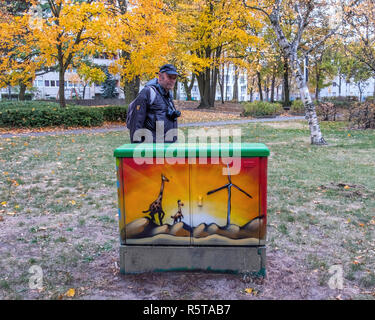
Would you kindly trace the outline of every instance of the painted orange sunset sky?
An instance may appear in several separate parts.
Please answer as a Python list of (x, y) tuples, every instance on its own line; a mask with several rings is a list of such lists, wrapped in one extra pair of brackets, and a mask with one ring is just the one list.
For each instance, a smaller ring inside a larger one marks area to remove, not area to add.
[[(227, 221), (227, 213), (228, 193), (227, 188), (207, 196), (207, 192), (220, 187), (228, 183), (228, 176), (222, 174), (222, 170), (227, 167), (223, 163), (217, 164), (196, 164), (189, 166), (189, 164), (148, 164), (138, 165), (130, 158), (124, 158), (124, 171), (125, 207), (126, 224), (148, 215), (141, 212), (148, 209), (150, 204), (158, 197), (161, 186), (161, 176), (162, 172), (170, 181), (165, 183), (162, 203), (163, 209), (166, 214), (163, 223), (173, 224), (172, 216), (178, 211), (177, 200), (181, 200), (184, 204), (182, 210), (184, 217), (183, 221), (193, 227), (203, 223), (215, 223), (221, 226), (225, 226)], [(246, 167), (242, 164), (240, 174), (231, 176), (232, 182), (252, 196), (252, 199), (235, 188), (231, 187), (231, 224), (242, 226), (259, 215), (259, 165), (252, 167)], [(189, 179), (191, 182), (189, 191)]]

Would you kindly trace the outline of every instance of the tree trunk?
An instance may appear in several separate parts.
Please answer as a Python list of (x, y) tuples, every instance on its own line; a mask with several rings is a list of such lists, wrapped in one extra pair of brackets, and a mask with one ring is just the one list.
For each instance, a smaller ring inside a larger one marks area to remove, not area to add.
[(253, 92), (255, 80), (255, 77), (252, 77), (252, 80), (250, 90), (250, 102), (253, 102)]
[(64, 83), (65, 73), (63, 65), (63, 61), (59, 61), (59, 100), (60, 107), (65, 108), (66, 106), (65, 94), (65, 90)]
[[(198, 84), (200, 95), (200, 103), (197, 109), (208, 108), (213, 108), (214, 104), (216, 89), (217, 74), (217, 70), (212, 70), (211, 67), (207, 67), (197, 75)], [(204, 56), (210, 59), (212, 51), (210, 47), (206, 47), (204, 51)], [(198, 56), (202, 53), (198, 52)], [(216, 69), (218, 68), (214, 67)]]
[(238, 68), (235, 64), (234, 69), (234, 78), (233, 91), (233, 95), (232, 100), (236, 102), (238, 101)]
[(260, 101), (263, 101), (263, 95), (262, 88), (261, 79), (260, 72), (257, 72), (258, 85), (258, 89), (260, 97)]
[(140, 84), (140, 78), (138, 77), (136, 77), (131, 81), (124, 80), (124, 84), (123, 89), (125, 97), (125, 104), (130, 104), (137, 96), (139, 92)]
[(187, 96), (187, 101), (192, 101), (192, 99), (191, 92), (194, 85), (196, 75), (193, 72), (192, 77), (190, 84), (188, 84), (188, 80), (186, 78), (183, 82), (185, 92)]
[(198, 86), (200, 94), (200, 103), (198, 107), (200, 109), (205, 108), (209, 108), (210, 106), (209, 98), (210, 96), (210, 70), (211, 69), (207, 68), (206, 69), (197, 75)]
[(289, 110), (291, 105), (290, 100), (289, 80), (289, 68), (287, 59), (285, 59), (284, 64), (284, 70), (283, 89), (284, 95), (283, 97), (284, 101), (283, 106), (285, 110)]
[(266, 101), (269, 101), (269, 77), (266, 78), (265, 87)]
[(276, 88), (276, 100), (279, 100), (279, 85), (277, 85)]
[(222, 64), (222, 73), (221, 71), (218, 75), (219, 89), (220, 87), (221, 101), (223, 105), (224, 103), (224, 76), (225, 78), (224, 73), (224, 68), (225, 64)]
[(272, 104), (275, 100), (274, 98), (275, 84), (276, 78), (276, 74), (275, 69), (272, 75), (271, 86), (271, 100), (270, 100)]
[(323, 137), (321, 132), (320, 127), (316, 113), (315, 105), (312, 100), (306, 83), (297, 58), (297, 53), (295, 52), (290, 54), (290, 58), (291, 60), (298, 89), (299, 89), (301, 97), (305, 107), (306, 119), (308, 120), (309, 128), (310, 128), (311, 144), (318, 145), (327, 145), (327, 143)]
[(85, 95), (87, 84), (88, 83), (84, 84), (83, 88), (82, 99), (83, 101), (85, 99)]
[(21, 101), (25, 101), (25, 98), (26, 86), (22, 81), (19, 85), (20, 89), (19, 96), (19, 100)]
[(173, 99), (176, 100), (177, 100), (178, 86), (178, 81), (177, 79), (174, 87), (173, 90)]
[(358, 81), (357, 85), (359, 92), (359, 103), (363, 102), (362, 101), (362, 96), (361, 83), (359, 82)]
[(227, 70), (225, 77), (225, 101), (229, 100), (228, 99), (228, 90), (229, 74), (229, 65), (228, 63)]
[(320, 90), (319, 85), (320, 77), (319, 72), (320, 71), (316, 70), (316, 82), (315, 97), (318, 102), (319, 100), (319, 96)]

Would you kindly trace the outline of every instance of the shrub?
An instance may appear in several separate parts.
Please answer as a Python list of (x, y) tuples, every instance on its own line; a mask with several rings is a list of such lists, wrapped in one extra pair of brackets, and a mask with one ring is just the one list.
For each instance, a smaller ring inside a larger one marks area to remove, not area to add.
[(292, 103), (290, 111), (293, 113), (304, 114), (305, 114), (305, 108), (303, 103), (302, 100), (294, 100)]
[(348, 109), (352, 106), (354, 101), (352, 98), (353, 97), (326, 97), (322, 99), (322, 102), (328, 102), (334, 104), (336, 108), (339, 108)]
[(321, 103), (317, 106), (316, 111), (318, 116), (320, 116), (322, 121), (336, 121), (337, 114), (337, 110), (336, 105), (330, 102), (324, 102), (326, 103)]
[(281, 104), (277, 103), (272, 103), (261, 101), (256, 101), (254, 102), (249, 102), (244, 104), (244, 110), (242, 114), (244, 116), (253, 116), (257, 117), (266, 116), (272, 116), (281, 114), (283, 112), (283, 108)]
[(352, 109), (350, 111), (349, 119), (351, 128), (364, 129), (375, 129), (375, 104), (372, 102), (366, 102), (361, 104), (359, 103)]
[(121, 121), (125, 122), (126, 121), (127, 111), (128, 106), (106, 106), (108, 107), (103, 107), (103, 113), (104, 121), (108, 121), (112, 122)]
[(0, 127), (34, 127), (61, 126), (69, 127), (74, 126), (83, 126), (87, 127), (94, 126), (98, 126), (102, 125), (104, 121), (125, 121), (127, 111), (127, 107), (112, 106), (106, 107), (92, 107), (70, 106), (61, 109), (58, 104), (55, 103), (31, 101), (33, 102), (10, 102), (0, 103)]
[(46, 108), (50, 107), (55, 108), (59, 108), (59, 104), (55, 102), (37, 101), (1, 101), (0, 104), (0, 111), (6, 109), (13, 109), (30, 108), (30, 109), (34, 108), (38, 108), (38, 109), (42, 108)]

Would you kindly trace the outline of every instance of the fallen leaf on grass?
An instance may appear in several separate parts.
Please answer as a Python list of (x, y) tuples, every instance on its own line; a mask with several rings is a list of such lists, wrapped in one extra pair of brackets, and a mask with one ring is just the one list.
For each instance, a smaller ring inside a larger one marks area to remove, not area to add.
[(65, 296), (70, 297), (74, 297), (75, 295), (75, 289), (72, 288), (68, 290), (65, 294)]
[(17, 212), (7, 212), (7, 215), (14, 216), (16, 213)]
[(254, 289), (252, 288), (246, 288), (244, 291), (247, 293), (245, 294), (254, 295), (254, 296), (257, 295), (258, 292)]

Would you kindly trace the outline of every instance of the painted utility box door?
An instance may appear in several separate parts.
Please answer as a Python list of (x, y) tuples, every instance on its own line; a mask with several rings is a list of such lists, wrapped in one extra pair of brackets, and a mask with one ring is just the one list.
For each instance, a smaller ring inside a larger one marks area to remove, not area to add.
[[(128, 144), (116, 149), (118, 186), (120, 238), (122, 244), (126, 245), (221, 246), (257, 246), (265, 244), (267, 206), (267, 164), (268, 148), (262, 144), (242, 144), (240, 154), (233, 147), (229, 149), (229, 158), (220, 158), (220, 145), (214, 146), (209, 145), (203, 150), (192, 145), (173, 145), (178, 156), (171, 161), (155, 158), (167, 150), (169, 145), (159, 148), (155, 145), (149, 145), (144, 157), (135, 157), (134, 149), (140, 145)], [(206, 163), (200, 163), (199, 155), (203, 153), (207, 155)], [(233, 170), (234, 163), (239, 166), (237, 170)], [(240, 157), (232, 157), (238, 153)], [(226, 159), (231, 159), (228, 164)]]

